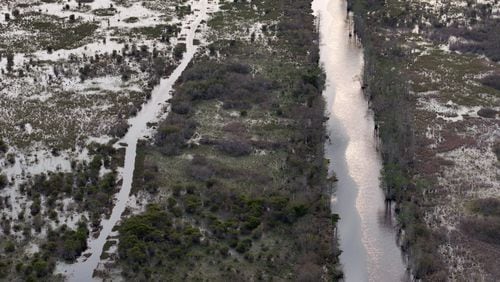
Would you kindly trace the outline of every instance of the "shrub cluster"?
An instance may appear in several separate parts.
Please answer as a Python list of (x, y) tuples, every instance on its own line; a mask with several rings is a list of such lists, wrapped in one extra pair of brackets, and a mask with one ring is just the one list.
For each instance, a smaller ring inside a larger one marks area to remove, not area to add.
[(482, 84), (500, 91), (500, 75), (489, 75), (482, 79)]
[[(93, 144), (89, 146), (89, 153), (92, 157), (90, 162), (79, 162), (73, 161), (72, 166), (73, 172), (52, 172), (39, 174), (32, 177), (30, 181), (23, 183), (20, 187), (21, 192), (25, 194), (34, 201), (29, 208), (31, 215), (36, 218), (42, 216), (41, 199), (43, 195), (46, 199), (44, 208), (45, 212), (44, 216), (52, 220), (58, 220), (58, 213), (62, 211), (62, 206), (57, 204), (57, 200), (67, 197), (72, 197), (78, 206), (79, 210), (86, 210), (91, 211), (90, 216), (90, 220), (93, 231), (97, 231), (100, 225), (100, 221), (103, 214), (109, 214), (111, 211), (113, 195), (117, 192), (116, 168), (122, 164), (122, 152), (115, 149), (110, 145)], [(102, 167), (111, 171), (101, 176), (101, 171)], [(39, 233), (42, 223), (34, 226)]]
[[(183, 258), (192, 247), (200, 243), (201, 234), (199, 230), (187, 224), (176, 223), (175, 227), (172, 223), (171, 217), (161, 206), (155, 205), (149, 205), (143, 214), (131, 217), (123, 222), (119, 229), (119, 246), (118, 251), (120, 258), (126, 263), (128, 267), (124, 269), (123, 277), (135, 277), (140, 269), (148, 266), (161, 265), (170, 261)], [(147, 270), (144, 276), (149, 277)]]

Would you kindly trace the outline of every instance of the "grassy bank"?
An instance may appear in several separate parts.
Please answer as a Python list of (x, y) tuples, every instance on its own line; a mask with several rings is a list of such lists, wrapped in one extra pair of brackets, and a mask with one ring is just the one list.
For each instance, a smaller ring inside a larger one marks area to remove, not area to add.
[[(495, 155), (495, 129), (498, 125), (498, 98), (500, 93), (495, 81), (499, 66), (492, 62), (498, 61), (498, 39), (493, 37), (499, 21), (491, 15), (494, 3), (442, 3), (430, 4), (423, 1), (402, 2), (392, 1), (351, 0), (348, 7), (355, 13), (356, 31), (365, 48), (365, 91), (375, 112), (377, 126), (382, 143), (381, 148), (384, 162), (383, 177), (387, 198), (398, 203), (398, 216), (403, 232), (402, 248), (410, 257), (409, 264), (415, 277), (424, 280), (494, 280), (499, 274), (491, 262), (495, 255), (498, 246), (492, 238), (498, 234), (497, 216), (479, 210), (478, 206), (487, 205), (491, 211), (497, 207), (498, 185), (490, 184), (499, 180), (490, 171), (498, 171), (498, 161)], [(476, 153), (481, 156), (476, 165)]]
[(423, 220), (423, 211), (422, 207), (425, 203), (422, 197), (423, 190), (429, 183), (416, 178), (414, 167), (415, 158), (414, 111), (415, 99), (410, 94), (410, 86), (404, 70), (410, 62), (401, 46), (405, 41), (391, 36), (391, 40), (386, 40), (390, 29), (398, 26), (398, 14), (403, 13), (405, 8), (395, 9), (389, 9), (393, 5), (384, 5), (385, 1), (350, 0), (348, 8), (354, 12), (356, 32), (363, 42), (365, 53), (364, 89), (374, 111), (379, 136), (382, 141), (381, 148), (383, 160), (382, 180), (387, 199), (396, 201), (399, 223), (404, 232), (402, 243), (402, 249), (411, 256), (409, 262), (413, 275), (418, 279), (441, 280), (446, 274), (437, 247), (440, 242), (440, 238), (428, 229)]

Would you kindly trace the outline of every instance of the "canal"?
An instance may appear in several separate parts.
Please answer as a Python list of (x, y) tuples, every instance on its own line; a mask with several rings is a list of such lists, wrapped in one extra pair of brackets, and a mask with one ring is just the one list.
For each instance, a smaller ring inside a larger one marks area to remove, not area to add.
[(340, 215), (338, 226), (339, 241), (342, 252), (340, 257), (346, 281), (397, 281), (406, 280), (406, 269), (402, 255), (396, 241), (395, 221), (390, 206), (386, 205), (383, 191), (380, 186), (380, 173), (382, 166), (381, 156), (377, 149), (377, 138), (374, 127), (374, 118), (361, 89), (363, 66), (363, 48), (353, 34), (352, 20), (347, 12), (347, 3), (342, 0), (315, 0), (312, 7), (318, 18), (320, 33), (320, 59), (327, 76), (327, 84), (323, 94), (327, 103), (328, 122), (326, 126), (330, 138), (325, 146), (326, 157), (330, 162), (329, 169), (330, 173), (335, 173), (338, 180), (335, 196), (332, 200), (332, 210)]

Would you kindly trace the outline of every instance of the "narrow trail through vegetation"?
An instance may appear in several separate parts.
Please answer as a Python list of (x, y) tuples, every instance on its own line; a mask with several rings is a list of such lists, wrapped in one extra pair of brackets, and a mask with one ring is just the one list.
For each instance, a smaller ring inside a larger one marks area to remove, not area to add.
[(201, 23), (208, 20), (209, 0), (201, 0), (198, 2), (194, 2), (193, 7), (194, 13), (193, 17), (187, 17), (182, 33), (185, 33), (186, 50), (180, 63), (167, 80), (163, 79), (160, 83), (153, 91), (151, 99), (134, 118), (129, 120), (130, 127), (126, 135), (117, 143), (127, 143), (125, 160), (125, 164), (122, 172), (123, 182), (110, 218), (102, 221), (102, 229), (98, 238), (94, 239), (89, 242), (89, 248), (76, 263), (71, 265), (63, 264), (58, 265), (57, 271), (66, 275), (70, 281), (88, 281), (92, 280), (93, 273), (101, 261), (100, 257), (108, 237), (113, 235), (113, 229), (121, 217), (127, 205), (132, 184), (135, 164), (137, 144), (140, 139), (146, 136), (148, 129), (148, 123), (155, 121), (168, 100), (171, 96), (171, 92), (174, 84), (188, 65), (194, 56), (198, 48), (192, 43), (196, 36), (196, 32)]

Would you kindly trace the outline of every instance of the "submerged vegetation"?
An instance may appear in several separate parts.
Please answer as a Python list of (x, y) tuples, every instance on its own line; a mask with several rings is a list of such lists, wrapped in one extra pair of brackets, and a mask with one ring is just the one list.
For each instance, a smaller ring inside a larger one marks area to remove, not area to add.
[[(173, 46), (170, 40), (174, 41), (181, 30), (177, 23), (182, 20), (170, 7), (185, 6), (185, 1), (80, 1), (9, 1), (0, 3), (0, 11), (5, 12), (0, 19), (0, 227), (0, 280), (47, 281), (58, 281), (63, 279), (54, 275), (55, 265), (62, 263), (73, 263), (87, 251), (88, 240), (98, 235), (102, 228), (101, 221), (111, 214), (116, 193), (121, 185), (121, 172), (126, 144), (118, 144), (129, 128), (128, 119), (136, 115), (161, 79), (167, 76), (178, 63), (172, 52)], [(120, 17), (132, 13), (136, 15), (136, 19), (125, 21)]]

